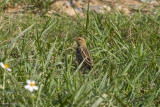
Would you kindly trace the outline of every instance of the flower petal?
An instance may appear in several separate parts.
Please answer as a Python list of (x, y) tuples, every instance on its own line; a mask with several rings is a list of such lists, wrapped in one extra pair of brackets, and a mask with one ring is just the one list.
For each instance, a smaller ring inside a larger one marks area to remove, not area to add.
[(9, 68), (6, 69), (11, 72), (12, 70)]
[(38, 90), (38, 86), (33, 86), (34, 91), (35, 90)]
[(29, 86), (31, 83), (31, 82), (32, 81), (28, 80), (26, 81)]
[(34, 79), (33, 81), (31, 81), (32, 84), (36, 84), (35, 83)]
[(34, 90), (33, 87), (29, 87), (28, 90), (32, 92)]
[(25, 85), (24, 87), (25, 89), (29, 89), (30, 85)]
[(5, 69), (5, 65), (1, 62), (0, 61), (0, 66), (4, 69)]

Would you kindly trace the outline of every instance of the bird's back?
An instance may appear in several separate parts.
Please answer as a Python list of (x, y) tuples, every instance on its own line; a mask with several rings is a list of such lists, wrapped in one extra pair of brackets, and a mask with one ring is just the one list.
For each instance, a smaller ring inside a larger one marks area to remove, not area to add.
[[(77, 47), (77, 49), (76, 49), (76, 56), (79, 64), (84, 60), (84, 63), (83, 64), (82, 67), (88, 68), (87, 69), (91, 70), (93, 68), (93, 60), (92, 60), (92, 57), (89, 52), (88, 50), (87, 47), (79, 46), (79, 47)], [(84, 59), (85, 59), (85, 60)]]

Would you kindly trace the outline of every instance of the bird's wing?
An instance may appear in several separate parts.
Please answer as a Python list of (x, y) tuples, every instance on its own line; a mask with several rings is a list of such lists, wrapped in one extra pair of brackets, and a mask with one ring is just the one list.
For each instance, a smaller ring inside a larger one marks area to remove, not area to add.
[(79, 50), (79, 51), (84, 61), (85, 58), (85, 61), (84, 62), (88, 65), (92, 67), (93, 65), (93, 61), (91, 56), (87, 48), (85, 47), (81, 47), (80, 45)]

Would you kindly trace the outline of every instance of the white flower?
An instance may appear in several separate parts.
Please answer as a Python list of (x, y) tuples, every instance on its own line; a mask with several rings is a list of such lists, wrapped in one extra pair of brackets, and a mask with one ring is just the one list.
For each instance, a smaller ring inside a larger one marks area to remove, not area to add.
[(8, 71), (12, 71), (7, 64), (2, 64), (4, 63), (0, 62), (0, 66), (4, 69), (6, 69)]
[(27, 85), (24, 86), (25, 89), (27, 89), (32, 92), (34, 90), (38, 90), (38, 88), (39, 87), (35, 86), (35, 81), (27, 80)]

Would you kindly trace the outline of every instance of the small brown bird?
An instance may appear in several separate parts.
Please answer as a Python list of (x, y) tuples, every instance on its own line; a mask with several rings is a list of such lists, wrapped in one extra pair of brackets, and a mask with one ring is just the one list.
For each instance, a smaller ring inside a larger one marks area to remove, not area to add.
[[(88, 68), (86, 69), (91, 70), (93, 67), (93, 61), (92, 57), (89, 52), (87, 48), (86, 42), (84, 38), (82, 37), (75, 37), (74, 40), (76, 40), (78, 47), (77, 45), (76, 52), (76, 57), (78, 61), (79, 65), (80, 64), (83, 62), (82, 68), (83, 67), (84, 68)], [(84, 59), (84, 63), (83, 61)]]

